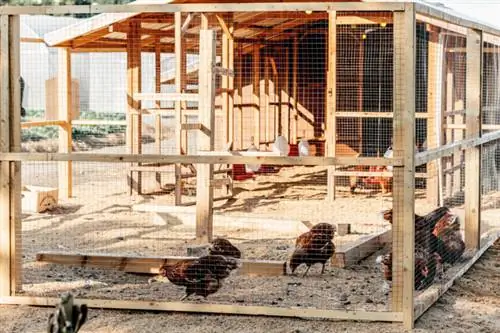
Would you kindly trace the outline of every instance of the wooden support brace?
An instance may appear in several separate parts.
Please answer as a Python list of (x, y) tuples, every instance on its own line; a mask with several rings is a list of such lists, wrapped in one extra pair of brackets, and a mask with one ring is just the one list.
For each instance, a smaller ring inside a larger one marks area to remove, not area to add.
[[(216, 36), (214, 30), (200, 30), (200, 49), (199, 90), (200, 94), (199, 107), (199, 122), (208, 130), (199, 139), (197, 148), (206, 150), (213, 151), (214, 147), (215, 109), (215, 77), (213, 70), (216, 59)], [(213, 227), (213, 187), (211, 183), (213, 179), (213, 173), (214, 165), (198, 164), (196, 168), (197, 172), (196, 185), (196, 195), (197, 199), (196, 210), (196, 238), (198, 243), (206, 243), (212, 241)]]
[[(337, 101), (336, 86), (337, 81), (336, 74), (337, 59), (336, 52), (337, 48), (336, 44), (337, 40), (337, 23), (336, 25), (337, 15), (335, 11), (329, 11), (328, 28), (328, 61), (327, 84), (327, 95), (326, 130), (327, 140), (326, 145), (328, 157), (336, 157), (336, 99)], [(336, 191), (335, 180), (335, 166), (329, 166), (327, 172), (327, 201), (331, 202), (335, 200)]]
[[(482, 54), (483, 43), (481, 31), (469, 29), (467, 35), (466, 47), (467, 51), (466, 82), (466, 138), (472, 138), (481, 137), (481, 125), (482, 119), (481, 115), (482, 99)], [(468, 248), (478, 249), (480, 238), (481, 188), (481, 145), (465, 150), (465, 187), (467, 191), (465, 195), (465, 241)]]
[(394, 81), (393, 104), (394, 110), (393, 129), (394, 137), (393, 143), (394, 158), (403, 158), (404, 166), (393, 167), (393, 233), (392, 240), (393, 266), (392, 307), (393, 311), (403, 311), (403, 321), (405, 329), (412, 329), (414, 325), (414, 262), (414, 216), (415, 194), (414, 190), (415, 120), (415, 79), (416, 53), (416, 33), (415, 10), (414, 4), (405, 4), (405, 12), (394, 12)]

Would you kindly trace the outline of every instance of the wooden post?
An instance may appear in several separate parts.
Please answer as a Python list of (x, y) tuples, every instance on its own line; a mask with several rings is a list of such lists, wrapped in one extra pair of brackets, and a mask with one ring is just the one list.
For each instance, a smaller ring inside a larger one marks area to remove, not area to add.
[[(234, 140), (234, 124), (233, 101), (233, 95), (234, 81), (232, 77), (228, 76), (222, 76), (222, 107), (225, 120), (225, 125), (223, 142), (226, 144)], [(232, 34), (234, 29), (232, 13), (230, 16), (226, 16), (225, 22), (221, 17), (221, 24), (225, 24), (226, 29), (223, 29), (222, 40), (222, 68), (234, 69), (234, 42)]]
[(265, 141), (270, 143), (270, 118), (269, 120), (270, 114), (270, 95), (269, 97), (270, 92), (269, 71), (269, 58), (267, 54), (268, 51), (266, 49), (264, 60), (264, 115)]
[[(439, 29), (431, 27), (429, 34), (428, 61), (428, 68), (427, 111), (428, 115), (427, 122), (427, 149), (433, 149), (438, 147), (438, 143), (441, 133), (436, 130), (438, 121), (437, 117), (441, 115), (441, 98), (442, 94), (441, 89), (442, 85), (440, 72), (442, 68), (442, 62), (439, 56), (442, 52), (443, 45), (439, 43)], [(427, 165), (426, 198), (429, 203), (435, 206), (439, 206), (439, 187), (438, 160), (427, 163)]]
[[(5, 161), (0, 162), (0, 296), (11, 296), (11, 225), (10, 215), (11, 211), (10, 188), (10, 167), (9, 162)], [(9, 73), (10, 69), (9, 60), (9, 15), (0, 15), (0, 152), (8, 152), (10, 145), (10, 116), (9, 112), (10, 104), (10, 78)]]
[(405, 12), (394, 12), (394, 83), (393, 104), (394, 108), (393, 127), (394, 137), (393, 144), (394, 158), (404, 160), (404, 166), (394, 166), (393, 171), (394, 184), (393, 189), (393, 243), (392, 247), (393, 261), (392, 310), (396, 312), (403, 312), (403, 320), (405, 329), (412, 329), (414, 325), (414, 238), (415, 234), (414, 225), (414, 205), (415, 201), (414, 184), (415, 122), (415, 77), (416, 55), (416, 35), (415, 6), (411, 3), (405, 5)]
[[(466, 47), (467, 56), (466, 87), (466, 139), (481, 137), (481, 111), (482, 81), (482, 52), (483, 44), (481, 31), (468, 29)], [(465, 172), (466, 191), (465, 196), (465, 241), (468, 248), (475, 249), (479, 249), (480, 243), (481, 183), (481, 146), (470, 148), (465, 151), (465, 159), (466, 163)]]
[(282, 61), (282, 71), (284, 72), (283, 76), (283, 83), (281, 87), (281, 103), (285, 103), (280, 107), (284, 115), (282, 119), (281, 127), (282, 125), (281, 135), (284, 135), (290, 143), (290, 115), (291, 115), (289, 103), (290, 103), (289, 94), (289, 48), (285, 46), (284, 51), (284, 55)]
[[(64, 125), (59, 126), (59, 153), (70, 153), (72, 149), (72, 125), (71, 127), (72, 113), (71, 64), (71, 52), (69, 48), (58, 48), (58, 75), (57, 79), (58, 103), (58, 116), (59, 120), (64, 121)], [(59, 196), (63, 198), (70, 198), (72, 195), (72, 164), (71, 160), (66, 162), (58, 162)]]
[[(20, 124), (21, 118), (21, 100), (20, 81), (20, 15), (14, 15), (9, 17), (9, 39), (10, 91), (10, 152), (21, 152), (21, 128)], [(11, 295), (22, 289), (22, 224), (21, 215), (22, 211), (21, 202), (21, 162), (10, 162), (10, 229), (11, 233), (10, 238), (11, 274)]]
[[(140, 113), (141, 106), (141, 102), (133, 98), (133, 94), (141, 92), (141, 46), (140, 21), (131, 21), (127, 38), (127, 78), (128, 82), (127, 86), (128, 100), (127, 131), (127, 142), (129, 154), (141, 154), (142, 150), (141, 140), (142, 134), (142, 117)], [(141, 194), (142, 190), (142, 175), (139, 170), (138, 172), (131, 172), (130, 177), (131, 190)]]
[[(199, 123), (206, 128), (200, 132), (198, 146), (200, 150), (214, 150), (215, 107), (215, 80), (213, 69), (216, 59), (216, 33), (212, 30), (200, 30), (199, 79)], [(196, 239), (198, 243), (205, 243), (212, 241), (213, 229), (213, 187), (212, 183), (213, 177), (213, 164), (197, 164), (196, 187)]]
[(239, 149), (243, 149), (243, 142), (244, 138), (243, 133), (243, 109), (244, 111), (243, 104), (243, 77), (244, 73), (243, 58), (243, 44), (239, 43), (237, 47), (238, 53), (238, 60), (237, 62), (238, 66), (238, 70), (236, 74), (236, 78), (237, 84), (236, 84), (238, 91), (238, 107), (239, 111), (238, 126), (238, 134), (239, 138), (238, 140), (238, 144), (235, 148)]
[[(155, 92), (160, 94), (161, 90), (161, 43), (159, 38), (155, 38)], [(159, 113), (155, 115), (155, 150), (157, 154), (161, 154), (162, 148), (161, 142), (162, 138), (162, 127), (161, 114)], [(162, 185), (161, 178), (161, 174), (159, 171), (155, 176), (158, 188), (160, 191)], [(156, 103), (156, 108), (161, 108), (161, 101), (157, 100)]]
[[(453, 84), (454, 78), (451, 58), (453, 54), (446, 53), (446, 65), (447, 70), (446, 75), (446, 111), (454, 111), (453, 94)], [(444, 177), (445, 189), (445, 196), (449, 198), (453, 197), (453, 190), (452, 185), (453, 173), (443, 173), (445, 178)], [(453, 129), (444, 129), (446, 144), (453, 142), (452, 133), (453, 135)], [(452, 169), (453, 165), (452, 163), (453, 161), (452, 156), (448, 156), (444, 158), (445, 162), (445, 169), (448, 170)], [(444, 123), (449, 124), (453, 124), (453, 116), (445, 115), (445, 119)]]
[[(175, 74), (175, 89), (176, 93), (182, 93), (185, 88), (186, 68), (186, 44), (182, 38), (182, 12), (175, 12), (175, 57), (176, 61)], [(175, 101), (175, 136), (176, 154), (181, 155), (187, 152), (187, 147), (184, 147), (183, 133), (182, 128), (183, 119), (184, 119), (182, 112), (182, 101)], [(183, 182), (182, 177), (182, 169), (181, 164), (177, 163), (175, 165), (175, 205), (182, 205), (182, 186)]]
[(261, 140), (260, 135), (260, 44), (254, 44), (253, 53), (253, 93), (254, 115), (254, 143), (257, 148), (260, 148), (260, 144)]
[[(336, 85), (337, 79), (336, 75), (337, 57), (337, 49), (336, 40), (337, 42), (336, 15), (336, 11), (329, 11), (328, 28), (328, 61), (327, 84), (327, 106), (328, 104), (326, 115), (326, 139), (327, 157), (335, 157), (336, 153), (336, 115), (335, 117), (337, 96), (336, 91)], [(335, 186), (335, 166), (329, 166), (327, 172), (327, 201), (331, 202), (335, 200), (336, 191)]]
[(298, 126), (298, 102), (297, 98), (298, 98), (297, 94), (298, 90), (297, 78), (298, 72), (298, 39), (296, 36), (293, 41), (292, 62), (293, 66), (292, 73), (292, 96), (293, 100), (292, 105), (291, 126), (290, 124), (291, 130), (291, 140), (290, 140), (293, 144), (297, 144)]

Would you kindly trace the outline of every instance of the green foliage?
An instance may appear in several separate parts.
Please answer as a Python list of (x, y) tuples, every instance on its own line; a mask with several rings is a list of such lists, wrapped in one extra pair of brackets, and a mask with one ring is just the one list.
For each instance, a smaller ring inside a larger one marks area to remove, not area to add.
[[(116, 133), (122, 133), (125, 129), (125, 125), (83, 125), (81, 126), (74, 126), (72, 129), (72, 135), (74, 140), (81, 140), (90, 137), (103, 137), (109, 134)], [(45, 126), (41, 127), (35, 127), (22, 130), (22, 142), (31, 141), (40, 141), (40, 140), (57, 138), (58, 134), (58, 126)], [(125, 114), (121, 113), (109, 113), (89, 111), (90, 112), (82, 112), (79, 119), (86, 120), (125, 120)], [(44, 110), (27, 110), (27, 119), (43, 119), (44, 114)]]

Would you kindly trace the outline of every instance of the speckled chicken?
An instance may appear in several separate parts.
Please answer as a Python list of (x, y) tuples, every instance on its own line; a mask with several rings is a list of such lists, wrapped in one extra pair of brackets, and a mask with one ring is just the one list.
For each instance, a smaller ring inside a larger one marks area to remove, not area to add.
[(293, 274), (298, 267), (303, 264), (307, 264), (307, 268), (303, 276), (307, 274), (311, 266), (317, 263), (323, 264), (321, 274), (324, 273), (326, 263), (332, 256), (335, 251), (335, 246), (333, 242), (333, 239), (336, 228), (332, 225), (327, 223), (319, 223), (314, 226), (307, 232), (302, 234), (297, 238), (295, 250), (290, 259), (289, 264), (292, 274)]
[(238, 266), (236, 259), (222, 256), (223, 255), (209, 255), (194, 259), (188, 259), (180, 261), (172, 265), (165, 265), (160, 268), (160, 276), (164, 276), (172, 283), (177, 285), (186, 287), (186, 295), (181, 298), (181, 301), (194, 294), (205, 298), (209, 295), (218, 291), (222, 285), (222, 280), (226, 278), (230, 275), (231, 271), (235, 270)]
[(210, 255), (221, 255), (236, 258), (241, 258), (241, 251), (236, 247), (228, 240), (223, 238), (216, 238), (211, 242), (211, 246), (208, 250)]
[(73, 304), (74, 299), (72, 293), (63, 293), (59, 303), (56, 307), (56, 311), (49, 315), (47, 331), (49, 333), (77, 333), (85, 322), (87, 318), (88, 309), (86, 304), (76, 305)]

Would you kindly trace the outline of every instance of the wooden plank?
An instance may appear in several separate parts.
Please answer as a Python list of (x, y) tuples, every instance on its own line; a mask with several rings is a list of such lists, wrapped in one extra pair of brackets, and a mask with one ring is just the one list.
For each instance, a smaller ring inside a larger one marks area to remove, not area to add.
[[(11, 296), (11, 272), (13, 267), (11, 267), (11, 225), (10, 216), (11, 212), (10, 189), (9, 179), (10, 175), (10, 163), (6, 161), (0, 162), (0, 296)], [(0, 152), (8, 152), (10, 147), (10, 98), (10, 87), (9, 26), (9, 17), (6, 15), (0, 15)]]
[[(353, 311), (339, 310), (329, 310), (312, 308), (294, 307), (289, 308), (272, 306), (248, 306), (233, 304), (202, 303), (172, 302), (141, 301), (133, 300), (127, 301), (115, 300), (79, 298), (75, 300), (75, 304), (86, 304), (89, 308), (104, 309), (120, 309), (154, 311), (172, 311), (194, 313), (208, 313), (241, 315), (258, 316), (304, 318), (321, 318), (325, 319), (377, 321), (398, 322), (402, 322), (402, 313), (388, 312)], [(11, 304), (53, 307), (60, 303), (60, 298), (21, 296), (13, 296), (9, 297), (0, 297), (0, 304)]]
[[(446, 293), (451, 286), (471, 268), (474, 264), (500, 237), (500, 229), (495, 229), (490, 231), (482, 237), (480, 244), (482, 244), (470, 259), (465, 262), (451, 268), (447, 273), (447, 282), (443, 284), (434, 284), (415, 298), (415, 320), (424, 314), (440, 297)], [(448, 278), (449, 274), (452, 278)]]
[[(468, 30), (466, 46), (467, 50), (466, 81), (466, 138), (475, 138), (481, 136), (482, 78), (483, 69), (482, 66), (482, 50), (483, 44), (481, 31)], [(465, 187), (466, 191), (465, 198), (465, 242), (468, 248), (478, 249), (480, 241), (481, 203), (481, 145), (467, 149), (465, 152)]]
[[(141, 52), (140, 22), (129, 22), (129, 31), (127, 35), (127, 94), (129, 97), (127, 100), (128, 104), (127, 123), (127, 145), (129, 153), (134, 154), (142, 154), (142, 115), (139, 110), (141, 110), (141, 103), (134, 95), (141, 92)], [(139, 194), (142, 192), (142, 176), (140, 172), (135, 173), (131, 172), (129, 178), (131, 193), (135, 192)]]
[[(346, 176), (367, 177), (391, 177), (393, 176), (393, 172), (386, 171), (382, 172), (372, 171), (373, 172), (367, 171), (342, 171), (336, 170), (335, 172), (335, 176)], [(428, 178), (428, 174), (426, 173), (415, 173), (415, 177), (418, 178)]]
[(132, 96), (137, 100), (150, 100), (163, 101), (186, 102), (198, 102), (199, 98), (198, 94), (190, 93), (136, 93)]
[(200, 154), (196, 155), (182, 155), (134, 154), (112, 154), (90, 153), (73, 153), (69, 154), (53, 153), (0, 153), (0, 161), (70, 161), (93, 162), (126, 163), (171, 163), (194, 164), (198, 163), (221, 164), (262, 164), (285, 165), (305, 165), (328, 166), (332, 165), (347, 166), (353, 165), (368, 166), (399, 166), (403, 165), (402, 160), (398, 158), (389, 159), (381, 158), (349, 157), (338, 156), (333, 158), (308, 156), (306, 157), (290, 157), (266, 155), (273, 152), (260, 152), (265, 157), (255, 156), (251, 156), (252, 152), (246, 152), (243, 154), (249, 156), (242, 156), (242, 152), (223, 152), (213, 155), (203, 152), (205, 156)]
[(414, 329), (414, 310), (413, 306), (414, 290), (414, 212), (415, 200), (414, 183), (415, 127), (415, 93), (416, 39), (415, 8), (414, 4), (405, 3), (405, 12), (394, 12), (394, 115), (393, 124), (394, 142), (393, 146), (395, 158), (400, 158), (404, 160), (404, 167), (393, 167), (393, 234), (392, 239), (393, 266), (392, 307), (393, 311), (403, 311), (403, 322), (405, 329)]
[(299, 42), (297, 37), (293, 38), (292, 53), (292, 104), (293, 106), (291, 120), (291, 141), (293, 144), (297, 144), (298, 128), (298, 82), (297, 78), (298, 74), (298, 46)]
[(427, 150), (428, 151), (421, 152), (415, 155), (415, 166), (421, 165), (438, 158), (445, 157), (449, 156), (459, 151), (478, 146), (500, 139), (500, 131), (493, 132), (481, 135), (481, 137), (476, 137), (440, 146), (439, 148)]
[[(217, 20), (218, 20), (223, 32), (221, 37), (222, 41), (221, 49), (222, 57), (222, 66), (214, 66), (213, 70), (214, 74), (223, 75), (221, 79), (221, 84), (223, 91), (221, 95), (222, 101), (221, 100), (222, 105), (223, 121), (223, 136), (222, 141), (224, 144), (230, 141), (229, 134), (229, 94), (224, 90), (229, 88), (229, 76), (230, 75), (224, 75), (223, 70), (228, 71), (228, 73), (224, 74), (229, 74), (229, 44), (230, 41), (233, 37), (231, 32), (230, 32), (226, 22), (224, 20), (221, 15), (216, 15)], [(234, 77), (234, 70), (232, 74)]]
[[(76, 120), (71, 120), (71, 124), (74, 126), (91, 126), (95, 125), (98, 126), (115, 125), (122, 126), (126, 126), (127, 124), (126, 120), (96, 120), (78, 119)], [(44, 121), (47, 123), (54, 123), (54, 126), (58, 121)], [(24, 123), (21, 125), (30, 125), (30, 123)], [(41, 126), (45, 126), (46, 124), (45, 125), (41, 125)], [(25, 126), (28, 127), (30, 126)]]
[[(437, 117), (441, 113), (436, 111), (441, 108), (441, 90), (442, 84), (439, 73), (442, 69), (442, 63), (438, 53), (443, 50), (443, 45), (439, 43), (439, 31), (433, 28), (429, 33), (428, 60), (428, 76), (427, 99), (427, 111), (428, 115), (427, 120), (427, 149), (433, 149), (438, 147), (438, 137), (441, 133), (436, 130)], [(438, 165), (437, 161), (432, 161), (426, 165), (428, 177), (426, 183), (426, 198), (429, 203), (435, 206), (439, 206), (439, 186)]]
[[(11, 275), (11, 294), (15, 295), (17, 291), (22, 290), (22, 264), (23, 260), (22, 241), (21, 198), (21, 162), (10, 162), (10, 229), (11, 233), (10, 237)], [(9, 16), (9, 42), (10, 50), (9, 54), (10, 76), (10, 132), (10, 152), (21, 152), (21, 130), (20, 125), (21, 115), (21, 104), (14, 101), (21, 101), (21, 91), (19, 79), (21, 75), (20, 72), (20, 16)]]
[[(198, 258), (196, 257), (182, 257), (178, 256), (160, 257), (143, 257), (123, 256), (103, 255), (65, 254), (50, 252), (38, 252), (35, 259), (40, 262), (64, 265), (69, 265), (81, 267), (92, 267), (106, 269), (112, 269), (129, 273), (144, 274), (158, 274), (161, 266), (165, 264), (174, 264), (182, 260)], [(241, 266), (238, 270), (238, 275), (261, 276), (282, 276), (287, 274), (286, 269), (286, 261), (281, 260), (262, 260), (240, 259)]]
[[(339, 117), (346, 118), (389, 118), (387, 119), (393, 118), (393, 112), (361, 112), (341, 111), (336, 111), (335, 115), (338, 119)], [(425, 119), (429, 117), (429, 113), (427, 113), (420, 112), (415, 114), (415, 117), (419, 119)]]
[[(58, 96), (58, 119), (64, 122), (59, 128), (58, 141), (59, 153), (71, 153), (72, 149), (72, 129), (71, 122), (72, 112), (71, 65), (71, 51), (67, 48), (60, 48), (58, 51), (58, 75), (57, 86)], [(59, 196), (66, 199), (72, 197), (72, 162), (70, 161), (58, 163), (58, 180)]]
[(243, 107), (243, 77), (245, 69), (243, 63), (243, 44), (239, 43), (237, 46), (237, 70), (238, 75), (236, 77), (236, 87), (238, 91), (237, 99), (234, 105), (238, 110), (238, 115), (237, 128), (238, 138), (234, 147), (236, 149), (243, 149), (244, 136), (243, 129), (244, 108)]
[[(327, 101), (326, 124), (326, 139), (327, 157), (336, 157), (336, 107), (337, 95), (336, 90), (337, 78), (336, 74), (337, 60), (337, 25), (336, 23), (337, 15), (335, 11), (329, 11), (328, 28), (328, 61), (327, 84)], [(327, 171), (327, 202), (334, 202), (336, 195), (335, 172), (335, 166), (330, 166)]]
[(351, 243), (341, 245), (337, 247), (331, 261), (332, 266), (342, 268), (357, 264), (357, 263), (366, 258), (385, 246), (392, 234), (392, 230), (386, 230)]
[[(213, 68), (216, 61), (216, 36), (214, 30), (200, 30), (200, 38), (199, 89), (200, 93), (199, 112), (198, 120), (203, 126), (207, 128), (208, 132), (198, 138), (198, 149), (203, 150), (214, 151), (214, 145), (215, 113), (214, 107), (215, 99), (215, 76), (213, 72)], [(214, 192), (211, 183), (213, 179), (213, 165), (198, 164), (196, 168), (197, 172), (196, 185), (196, 238), (198, 243), (206, 243), (212, 241), (213, 229), (213, 198)]]
[[(177, 94), (182, 94), (186, 86), (186, 44), (182, 37), (182, 12), (176, 12), (174, 17), (175, 21), (175, 57), (176, 61), (175, 74), (175, 90)], [(187, 142), (183, 139), (182, 130), (182, 124), (184, 121), (183, 110), (184, 112), (180, 99), (175, 104), (175, 152), (180, 155), (187, 151)], [(175, 164), (175, 204), (179, 206), (182, 202), (182, 180), (181, 178), (182, 172), (180, 164)], [(200, 96), (196, 95), (196, 99), (198, 100)]]
[(252, 75), (253, 79), (252, 84), (253, 88), (252, 101), (255, 105), (253, 109), (254, 126), (253, 139), (253, 143), (258, 149), (261, 141), (260, 134), (261, 130), (260, 121), (260, 63), (261, 65), (260, 56), (260, 50), (261, 46), (258, 44), (253, 44), (252, 63)]
[[(235, 57), (234, 53), (235, 49), (235, 44), (234, 39), (230, 38), (228, 42), (228, 69), (233, 72), (233, 75), (227, 77), (228, 90), (233, 93), (228, 93), (227, 98), (228, 109), (227, 114), (227, 135), (228, 139), (226, 143), (230, 142), (234, 142), (235, 138), (234, 133), (235, 120), (234, 111), (234, 90), (235, 92), (234, 81), (235, 74), (234, 65)], [(230, 34), (233, 34), (235, 29), (234, 22), (234, 13), (230, 13), (228, 16), (229, 25), (228, 29)]]

